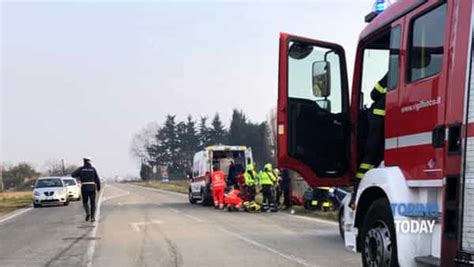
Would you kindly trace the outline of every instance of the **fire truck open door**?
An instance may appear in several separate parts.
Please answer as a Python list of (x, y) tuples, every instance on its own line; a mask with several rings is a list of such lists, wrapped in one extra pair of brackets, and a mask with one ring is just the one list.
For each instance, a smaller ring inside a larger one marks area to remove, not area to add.
[(338, 185), (348, 185), (350, 181), (351, 166), (350, 155), (350, 129), (349, 96), (344, 48), (339, 45), (281, 33), (280, 38), (278, 114), (277, 113), (278, 133), (278, 159), (279, 167), (291, 169), (303, 176), (311, 187), (325, 185), (329, 186)]

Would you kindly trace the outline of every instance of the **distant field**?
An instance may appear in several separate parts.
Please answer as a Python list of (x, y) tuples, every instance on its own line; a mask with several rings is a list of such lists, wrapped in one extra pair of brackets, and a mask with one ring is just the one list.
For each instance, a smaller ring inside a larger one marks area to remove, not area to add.
[(160, 189), (170, 191), (187, 194), (188, 192), (188, 182), (186, 181), (171, 181), (167, 182), (157, 181), (149, 181), (147, 182), (135, 182), (132, 184), (148, 187)]
[(31, 206), (32, 202), (32, 195), (31, 191), (17, 191), (15, 192), (10, 192), (0, 193), (0, 216), (13, 211), (20, 208), (23, 208)]

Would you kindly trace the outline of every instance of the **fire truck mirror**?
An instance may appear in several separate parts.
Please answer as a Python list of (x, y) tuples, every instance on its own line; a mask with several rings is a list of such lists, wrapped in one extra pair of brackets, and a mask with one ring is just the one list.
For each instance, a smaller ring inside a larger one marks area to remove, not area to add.
[(309, 55), (310, 55), (313, 50), (314, 47), (310, 45), (298, 42), (290, 42), (288, 54), (292, 59), (300, 60), (305, 58)]
[(313, 95), (316, 97), (322, 97), (327, 98), (330, 94), (330, 66), (329, 62), (325, 61), (315, 61), (312, 66), (312, 73)]

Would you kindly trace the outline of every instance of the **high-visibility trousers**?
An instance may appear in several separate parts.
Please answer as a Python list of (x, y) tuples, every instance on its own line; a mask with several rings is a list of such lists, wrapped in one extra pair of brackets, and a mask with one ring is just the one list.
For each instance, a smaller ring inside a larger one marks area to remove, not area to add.
[(214, 187), (213, 190), (213, 196), (214, 204), (215, 206), (219, 206), (224, 204), (224, 193), (225, 187)]

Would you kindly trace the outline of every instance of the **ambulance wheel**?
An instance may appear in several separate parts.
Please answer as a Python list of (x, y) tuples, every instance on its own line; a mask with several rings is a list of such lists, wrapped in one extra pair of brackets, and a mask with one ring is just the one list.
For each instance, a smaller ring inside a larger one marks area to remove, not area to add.
[(201, 192), (201, 205), (204, 206), (210, 206), (210, 202), (208, 196), (209, 195), (205, 192), (207, 191), (206, 189), (202, 189)]
[(196, 201), (193, 196), (191, 189), (189, 189), (189, 191), (188, 195), (189, 201), (191, 204), (195, 204), (196, 202)]
[(368, 267), (376, 266), (393, 267), (398, 266), (397, 259), (396, 235), (393, 218), (388, 200), (384, 199), (378, 199), (372, 203), (368, 210), (367, 214), (364, 220), (361, 235), (361, 251), (363, 266)]
[(340, 236), (344, 241), (344, 211), (344, 207), (341, 207), (339, 211), (338, 218), (339, 226), (339, 230)]

